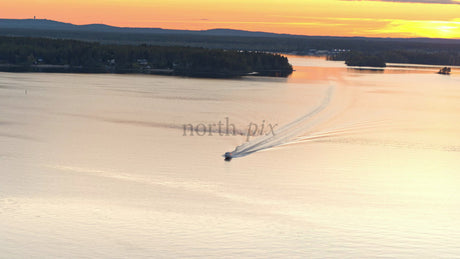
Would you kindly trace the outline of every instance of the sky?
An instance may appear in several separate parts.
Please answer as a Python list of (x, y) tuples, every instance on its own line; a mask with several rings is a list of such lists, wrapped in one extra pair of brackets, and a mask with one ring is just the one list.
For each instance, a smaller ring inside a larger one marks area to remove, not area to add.
[(17, 0), (13, 1), (1, 0), (0, 18), (24, 19), (29, 18), (48, 19), (78, 24), (102, 23), (115, 26), (128, 27), (152, 27), (170, 29), (178, 29), (201, 30), (217, 28), (224, 28), (306, 35), (385, 37), (407, 37), (460, 38), (460, 0), (300, 0), (165, 0), (161, 1), (155, 0)]

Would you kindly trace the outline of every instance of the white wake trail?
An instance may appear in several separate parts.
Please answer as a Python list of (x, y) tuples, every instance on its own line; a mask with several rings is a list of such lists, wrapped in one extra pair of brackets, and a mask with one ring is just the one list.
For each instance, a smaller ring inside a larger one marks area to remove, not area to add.
[(318, 107), (293, 121), (274, 131), (273, 134), (259, 137), (253, 140), (236, 147), (234, 151), (231, 152), (233, 158), (246, 156), (252, 153), (260, 151), (281, 145), (289, 141), (293, 138), (298, 136), (306, 131), (310, 128), (317, 124), (318, 120), (309, 120), (313, 117), (325, 109), (329, 105), (332, 95), (335, 86), (329, 86), (327, 90), (324, 98)]

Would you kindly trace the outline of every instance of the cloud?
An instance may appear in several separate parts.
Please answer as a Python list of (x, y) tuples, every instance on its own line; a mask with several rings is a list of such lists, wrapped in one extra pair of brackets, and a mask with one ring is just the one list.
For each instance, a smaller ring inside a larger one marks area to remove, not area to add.
[(373, 1), (390, 2), (409, 3), (417, 3), (436, 4), (460, 4), (460, 1), (458, 0), (342, 0), (345, 1)]

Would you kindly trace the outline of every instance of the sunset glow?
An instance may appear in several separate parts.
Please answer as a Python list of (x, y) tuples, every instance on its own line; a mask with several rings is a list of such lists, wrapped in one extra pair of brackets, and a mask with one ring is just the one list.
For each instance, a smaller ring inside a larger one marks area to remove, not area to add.
[(460, 38), (460, 1), (435, 0), (429, 1), (419, 0), (409, 1), (360, 1), (326, 0), (319, 1), (307, 0), (258, 0), (254, 1), (232, 0), (213, 1), (207, 0), (188, 1), (184, 0), (157, 1), (145, 0), (81, 0), (18, 0), (2, 3), (2, 18), (22, 19), (34, 17), (78, 24), (102, 23), (115, 26), (130, 27), (158, 27), (168, 29), (181, 29), (200, 30), (216, 28), (224, 28), (308, 35), (388, 37), (421, 37), (444, 38)]

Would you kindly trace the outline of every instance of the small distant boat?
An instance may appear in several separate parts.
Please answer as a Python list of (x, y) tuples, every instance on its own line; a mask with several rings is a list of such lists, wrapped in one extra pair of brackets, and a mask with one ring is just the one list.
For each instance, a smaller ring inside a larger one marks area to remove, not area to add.
[(224, 154), (225, 160), (226, 161), (231, 161), (233, 154), (232, 156), (232, 152), (227, 152)]
[(440, 69), (438, 73), (439, 74), (449, 75), (451, 72), (451, 68), (449, 67), (445, 67), (441, 69)]

